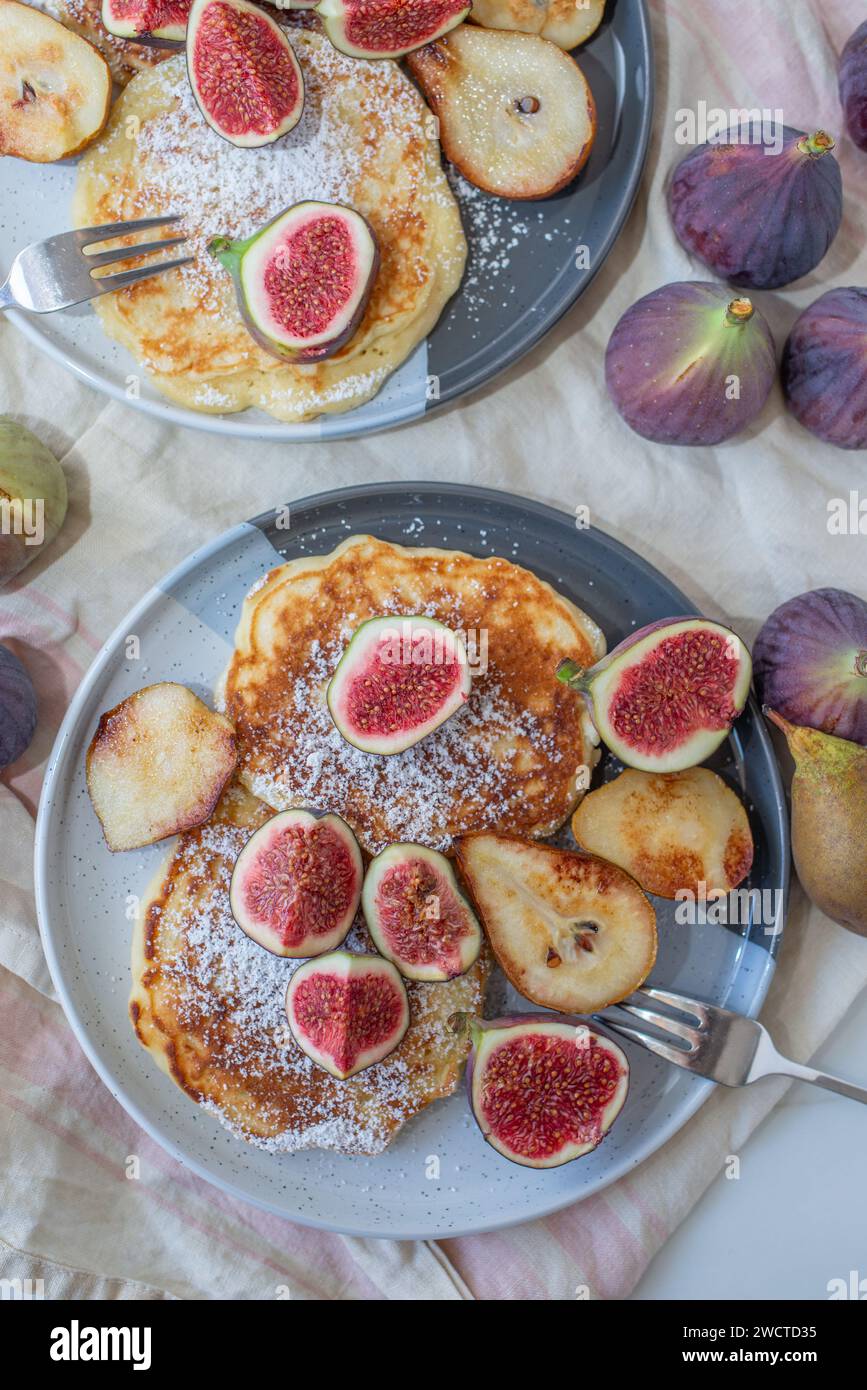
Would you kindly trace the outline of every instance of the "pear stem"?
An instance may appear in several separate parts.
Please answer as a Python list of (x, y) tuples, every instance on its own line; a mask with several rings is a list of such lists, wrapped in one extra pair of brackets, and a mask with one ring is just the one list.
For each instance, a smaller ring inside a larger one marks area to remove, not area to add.
[(788, 737), (793, 726), (781, 715), (770, 707), (766, 705), (762, 707), (762, 714), (781, 730)]

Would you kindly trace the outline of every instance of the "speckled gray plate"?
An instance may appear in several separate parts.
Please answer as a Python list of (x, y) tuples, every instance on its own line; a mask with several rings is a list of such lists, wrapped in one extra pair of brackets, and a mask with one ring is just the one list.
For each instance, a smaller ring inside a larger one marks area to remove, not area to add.
[[(352, 532), (368, 532), (406, 545), (443, 546), (482, 555), (500, 554), (528, 567), (586, 609), (601, 625), (611, 645), (644, 622), (693, 610), (689, 600), (638, 556), (597, 530), (578, 530), (570, 516), (534, 502), (473, 487), (385, 484), (323, 494), (294, 504), (287, 513), (270, 513), (224, 534), (189, 558), (143, 599), (107, 642), (79, 688), (59, 734), (48, 768), (37, 828), (36, 883), (41, 933), (57, 990), (82, 1048), (111, 1091), (137, 1121), (170, 1152), (217, 1186), (301, 1222), (359, 1234), (426, 1238), (489, 1229), (540, 1216), (586, 1196), (628, 1172), (676, 1132), (703, 1103), (710, 1086), (631, 1046), (632, 1084), (625, 1109), (599, 1151), (569, 1166), (543, 1174), (511, 1165), (483, 1143), (461, 1093), (430, 1108), (406, 1126), (386, 1153), (373, 1159), (348, 1158), (317, 1152), (275, 1157), (244, 1145), (182, 1095), (139, 1047), (127, 1019), (130, 925), (125, 916), (127, 894), (143, 894), (167, 847), (109, 855), (87, 798), (83, 757), (100, 713), (140, 686), (162, 679), (179, 679), (207, 698), (228, 658), (242, 599), (254, 582), (281, 557), (327, 552)], [(739, 928), (675, 925), (672, 904), (659, 904), (660, 952), (652, 980), (755, 1015), (767, 992), (784, 913), (788, 859), (787, 825), (779, 774), (761, 717), (751, 705), (716, 766), (741, 792), (749, 808), (757, 850), (751, 886), (777, 894), (772, 915)], [(141, 640), (141, 660), (128, 661), (125, 640), (133, 633)], [(430, 1177), (432, 1155), (439, 1159), (439, 1177)]]
[[(90, 385), (165, 421), (233, 436), (285, 440), (349, 437), (382, 430), (411, 420), (486, 383), (530, 350), (585, 290), (610, 253), (636, 196), (648, 148), (653, 102), (652, 49), (645, 0), (608, 0), (606, 19), (597, 34), (576, 54), (594, 93), (600, 122), (591, 160), (577, 181), (553, 198), (529, 203), (495, 199), (463, 185), (457, 190), (471, 254), (463, 284), (432, 332), (373, 400), (351, 412), (297, 425), (284, 424), (256, 410), (222, 416), (205, 414), (172, 405), (151, 386), (131, 356), (106, 337), (90, 306), (41, 317), (11, 311), (9, 316), (32, 341)], [(35, 166), (9, 157), (0, 161), (0, 281), (21, 247), (63, 230), (74, 182), (74, 163)], [(589, 263), (577, 254), (586, 246)]]

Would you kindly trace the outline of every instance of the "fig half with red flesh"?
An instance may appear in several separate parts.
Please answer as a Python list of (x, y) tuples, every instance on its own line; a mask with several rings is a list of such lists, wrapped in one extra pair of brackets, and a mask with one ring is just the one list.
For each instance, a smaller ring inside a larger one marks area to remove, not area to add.
[(239, 307), (251, 334), (267, 352), (294, 363), (314, 363), (331, 357), (352, 338), (361, 322), (371, 294), (380, 259), (376, 237), (366, 220), (352, 209), (341, 205), (310, 201), (293, 206), (247, 240), (234, 242), (224, 236), (213, 239), (208, 249), (234, 277)]
[(604, 744), (627, 766), (653, 772), (677, 772), (703, 763), (727, 737), (736, 718), (743, 712), (749, 695), (752, 667), (750, 654), (737, 634), (725, 627), (701, 618), (667, 619), (635, 632), (591, 669), (585, 670), (569, 659), (559, 663), (557, 677), (587, 698), (592, 720)]
[(301, 69), (285, 31), (263, 9), (244, 0), (192, 0), (186, 35), (187, 68), (193, 95), (207, 123), (226, 140), (240, 147), (259, 147), (270, 143), (292, 130), (301, 118), (304, 102), (304, 84)]
[(179, 46), (184, 43), (192, 0), (102, 0), (102, 21), (109, 33), (121, 38), (145, 41), (149, 39), (163, 40), (167, 47)]
[(338, 951), (306, 962), (295, 971), (286, 993), (286, 1014), (295, 1041), (312, 1061), (342, 1081), (386, 1058), (399, 1046), (409, 1026), (410, 1016), (406, 989), (394, 965), (378, 956)]
[(236, 922), (248, 936), (274, 954), (295, 959), (318, 956), (334, 950), (347, 936), (359, 906), (364, 866), (355, 836), (343, 820), (334, 814), (319, 816), (305, 809), (293, 809), (273, 816), (250, 837), (235, 863), (230, 886), (230, 906)]
[(332, 44), (343, 53), (356, 58), (398, 58), (421, 47), (445, 34), (462, 22), (470, 12), (471, 0), (320, 0), (316, 11)]
[(452, 1025), (457, 1031), (469, 1027), (474, 1044), (467, 1065), (467, 1086), (471, 1109), (485, 1139), (504, 1157), (523, 1166), (541, 1169), (561, 1166), (593, 1151), (609, 1131), (623, 1107), (628, 1090), (629, 1068), (626, 1056), (615, 1043), (580, 1019), (539, 1013), (486, 1021), (459, 1014), (453, 1016)]
[(444, 855), (418, 844), (395, 844), (380, 853), (368, 867), (362, 891), (362, 908), (373, 942), (382, 955), (393, 962), (404, 977), (419, 981), (444, 981), (464, 974), (478, 958), (482, 940), (481, 928), (467, 900), (460, 891), (451, 865)]
[(466, 702), (471, 690), (471, 674), (465, 646), (457, 634), (435, 619), (417, 615), (406, 617), (376, 617), (359, 626), (341, 659), (327, 688), (327, 702), (333, 721), (345, 739), (363, 751), (388, 756), (407, 750), (436, 729)]

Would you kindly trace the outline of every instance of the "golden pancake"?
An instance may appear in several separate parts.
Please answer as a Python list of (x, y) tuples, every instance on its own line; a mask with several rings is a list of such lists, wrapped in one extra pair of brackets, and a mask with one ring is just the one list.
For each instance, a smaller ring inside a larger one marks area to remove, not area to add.
[[(300, 962), (274, 956), (245, 936), (231, 915), (228, 895), (232, 864), (247, 838), (272, 812), (233, 783), (207, 825), (182, 836), (145, 904), (134, 933), (130, 1011), (139, 1040), (183, 1090), (243, 1139), (274, 1153), (315, 1147), (353, 1154), (380, 1153), (407, 1119), (456, 1087), (468, 1045), (446, 1026), (453, 1011), (481, 1011), (489, 964), (487, 952), (464, 977), (443, 984), (421, 985), (406, 982), (412, 1022), (398, 1049), (387, 1058), (344, 1082), (334, 1078), (301, 1053), (288, 1028), (284, 1007), (287, 983)], [(359, 919), (345, 945), (351, 950), (371, 951), (370, 941)]]
[[(604, 637), (583, 612), (529, 572), (500, 557), (481, 559), (455, 551), (400, 547), (363, 535), (349, 538), (329, 555), (300, 558), (276, 569), (247, 595), (236, 635), (236, 649), (216, 697), (236, 728), (239, 777), (251, 792), (279, 810), (305, 804), (341, 814), (371, 853), (397, 841), (412, 841), (443, 849), (461, 832), (488, 829), (540, 837), (555, 832), (572, 812), (600, 754), (582, 702), (554, 678), (558, 660), (568, 655), (590, 666), (605, 653)], [(477, 669), (468, 702), (440, 728), (404, 753), (384, 757), (362, 752), (344, 740), (332, 721), (325, 702), (326, 686), (355, 629), (370, 616), (426, 614), (465, 634), (488, 669)]]
[[(182, 55), (134, 78), (117, 103), (107, 129), (80, 162), (73, 217), (78, 226), (170, 212), (181, 214), (194, 264), (99, 298), (94, 304), (109, 335), (128, 349), (169, 397), (197, 410), (227, 412), (256, 406), (286, 422), (349, 409), (376, 394), (385, 379), (427, 334), (460, 282), (467, 252), (458, 210), (443, 171), (431, 116), (415, 88), (393, 62), (362, 62), (340, 55), (320, 34), (298, 28), (291, 37), (305, 76), (306, 107), (298, 127), (277, 142), (259, 150), (237, 148), (208, 128), (192, 96)], [(335, 357), (314, 366), (291, 366), (261, 349), (243, 325), (230, 276), (205, 249), (213, 236), (248, 237), (288, 206), (305, 199), (347, 203), (368, 218), (378, 238), (382, 261), (368, 309), (356, 335)]]

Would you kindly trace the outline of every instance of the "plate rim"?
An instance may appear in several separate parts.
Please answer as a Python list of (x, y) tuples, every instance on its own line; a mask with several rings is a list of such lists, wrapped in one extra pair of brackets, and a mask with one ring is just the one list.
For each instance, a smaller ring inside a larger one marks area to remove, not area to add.
[[(117, 644), (165, 589), (254, 526), (260, 529), (275, 517), (276, 507), (222, 531), (178, 562), (124, 615), (94, 657), (71, 700), (49, 754), (39, 799), (34, 846), (35, 903), (41, 943), (58, 999), (79, 1046), (111, 1095), (150, 1138), (192, 1173), (241, 1202), (247, 1202), (289, 1222), (337, 1234), (379, 1239), (438, 1240), (487, 1233), (542, 1219), (601, 1192), (652, 1156), (693, 1118), (715, 1089), (713, 1082), (694, 1078), (694, 1090), (668, 1120), (639, 1143), (625, 1166), (604, 1176), (587, 1192), (558, 1193), (532, 1213), (511, 1217), (494, 1214), (465, 1227), (392, 1233), (360, 1224), (340, 1225), (314, 1215), (290, 1213), (269, 1198), (254, 1196), (188, 1155), (161, 1125), (150, 1120), (116, 1080), (102, 1059), (68, 990), (54, 943), (48, 908), (48, 830), (55, 790), (79, 719), (96, 683), (115, 653)], [(562, 522), (570, 512), (522, 494), (473, 485), (425, 480), (401, 482), (392, 480), (327, 490), (292, 501), (292, 508), (312, 510), (325, 504), (349, 502), (374, 495), (387, 498), (426, 491), (485, 502), (511, 503), (541, 518)], [(787, 919), (791, 865), (789, 828), (782, 777), (769, 734), (754, 699), (750, 699), (760, 740), (765, 749), (774, 795), (777, 828), (781, 833), (783, 927)], [(765, 954), (748, 1015), (754, 1017), (761, 1010), (774, 974), (781, 932)], [(590, 528), (605, 546), (632, 565), (666, 579), (663, 573), (624, 543), (596, 526)], [(676, 585), (670, 585), (690, 609), (697, 607)]]
[(636, 6), (646, 59), (646, 86), (630, 175), (617, 200), (611, 226), (590, 269), (577, 284), (569, 284), (551, 306), (547, 317), (498, 358), (495, 366), (470, 372), (463, 384), (445, 392), (440, 399), (407, 402), (368, 421), (351, 424), (360, 407), (340, 414), (324, 415), (308, 422), (243, 423), (249, 410), (224, 415), (193, 411), (162, 398), (129, 397), (123, 386), (80, 360), (39, 330), (40, 315), (30, 315), (16, 307), (7, 311), (8, 320), (39, 350), (93, 390), (163, 423), (235, 439), (253, 439), (269, 442), (331, 442), (381, 433), (418, 421), (471, 396), (493, 382), (532, 352), (590, 287), (606, 263), (622, 233), (637, 198), (647, 166), (656, 101), (655, 49), (647, 0), (627, 0)]

